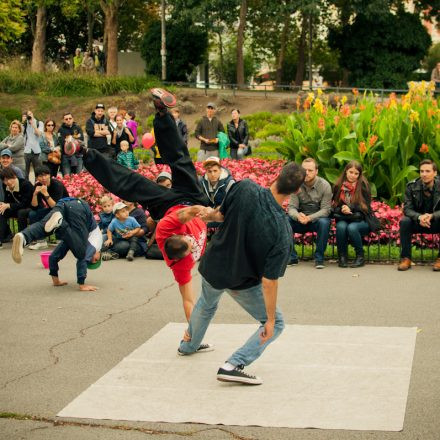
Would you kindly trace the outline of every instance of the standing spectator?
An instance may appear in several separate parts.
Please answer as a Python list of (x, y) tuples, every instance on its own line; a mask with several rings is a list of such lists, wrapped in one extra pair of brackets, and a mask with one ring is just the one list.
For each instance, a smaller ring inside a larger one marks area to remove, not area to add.
[(379, 223), (377, 219), (374, 215), (371, 208), (371, 192), (369, 184), (363, 174), (363, 170), (361, 164), (356, 161), (350, 161), (346, 166), (344, 171), (335, 184), (333, 195), (333, 215), (336, 221), (336, 240), (338, 252), (339, 267), (348, 267), (348, 242), (351, 241), (356, 253), (356, 258), (354, 262), (350, 267), (356, 268), (364, 265), (364, 254), (362, 242), (362, 237), (379, 228)]
[(128, 141), (123, 140), (125, 141), (121, 141), (120, 146), (120, 151), (117, 156), (117, 162), (122, 165), (130, 169), (135, 170), (138, 168), (139, 163), (137, 159), (135, 157), (133, 152), (129, 150), (129, 145)]
[(111, 158), (112, 156), (107, 140), (107, 136), (111, 136), (111, 130), (109, 126), (109, 123), (104, 114), (105, 112), (105, 106), (102, 104), (97, 104), (94, 112), (92, 112), (90, 119), (86, 123), (86, 130), (88, 137), (88, 148), (97, 150), (101, 153), (106, 155)]
[(230, 142), (230, 154), (232, 159), (238, 160), (242, 160), (244, 156), (250, 154), (249, 139), (249, 131), (248, 126), (246, 121), (240, 118), (240, 113), (239, 109), (233, 109), (231, 113), (232, 119), (227, 125), (228, 135)]
[(22, 115), (23, 131), (25, 142), (24, 148), (25, 170), (25, 175), (26, 179), (29, 179), (30, 167), (32, 163), (34, 171), (40, 164), (39, 156), (40, 158), (41, 149), (39, 139), (44, 130), (43, 122), (37, 120), (31, 111), (27, 111)]
[(438, 62), (432, 71), (431, 76), (431, 81), (433, 81), (435, 85), (436, 89), (440, 89), (440, 62)]
[(114, 106), (110, 107), (109, 107), (107, 111), (108, 119), (110, 125), (112, 129), (116, 128), (117, 124), (116, 121), (116, 117), (118, 114), (118, 108)]
[(81, 68), (83, 59), (83, 55), (80, 48), (77, 48), (75, 51), (75, 55), (73, 58), (73, 67), (74, 71), (79, 71)]
[(66, 46), (63, 45), (59, 50), (57, 56), (57, 65), (59, 69), (65, 71), (69, 70), (70, 66), (70, 62), (69, 55), (67, 52)]
[(14, 160), (14, 164), (18, 167), (24, 172), (25, 171), (24, 150), (24, 145), (25, 141), (22, 133), (23, 127), (19, 120), (13, 120), (9, 126), (9, 130), (10, 134), (0, 143), (0, 151), (6, 149), (12, 152), (12, 156)]
[[(24, 179), (24, 174), (23, 170), (13, 164), (13, 157), (12, 153), (9, 149), (5, 149), (0, 151), (0, 171), (8, 167), (9, 167), (14, 171), (18, 178)], [(1, 202), (4, 199), (0, 199)], [(1, 188), (1, 183), (0, 186)]]
[(81, 65), (81, 69), (83, 72), (90, 73), (95, 71), (95, 67), (93, 58), (90, 56), (90, 52), (86, 51), (85, 50), (84, 55)]
[(197, 155), (197, 161), (202, 162), (211, 156), (219, 156), (218, 140), (217, 133), (220, 131), (224, 132), (223, 124), (219, 121), (215, 115), (216, 111), (216, 105), (211, 102), (207, 104), (206, 113), (198, 123), (195, 132), (195, 137), (201, 141), (200, 149)]
[(41, 150), (40, 159), (43, 165), (45, 165), (49, 168), (52, 178), (57, 176), (61, 161), (61, 151), (58, 137), (55, 131), (56, 124), (54, 120), (49, 119), (44, 122), (44, 133), (40, 137), (40, 146)]
[(174, 118), (175, 119), (179, 134), (181, 135), (184, 141), (186, 146), (188, 146), (188, 129), (186, 123), (181, 119), (180, 118), (180, 110), (176, 107), (171, 110), (171, 113)]
[[(318, 176), (318, 163), (312, 158), (307, 158), (303, 161), (302, 166), (306, 172), (305, 180), (301, 187), (301, 191), (297, 194), (292, 194), (289, 201), (288, 210), (289, 219), (293, 234), (298, 233), (317, 232), (315, 258), (315, 266), (318, 270), (324, 268), (324, 255), (328, 240), (330, 225), (330, 219), (332, 192), (330, 184), (324, 179)], [(293, 265), (298, 264), (298, 257), (294, 247), (288, 264)]]
[(19, 231), (23, 230), (27, 225), (28, 216), (30, 209), (33, 191), (33, 185), (27, 180), (18, 178), (13, 169), (8, 167), (2, 170), (0, 174), (3, 185), (4, 201), (0, 203), (0, 248), (2, 243), (11, 233), (7, 220), (10, 218), (17, 218)]
[(138, 124), (135, 119), (136, 116), (134, 111), (128, 111), (125, 116), (126, 125), (130, 130), (131, 131), (134, 138), (134, 141), (132, 147), (134, 148), (138, 147), (138, 134), (137, 132), (138, 128)]
[[(398, 271), (405, 271), (411, 268), (411, 238), (413, 233), (419, 233), (440, 234), (440, 179), (437, 175), (437, 166), (434, 161), (427, 159), (420, 162), (420, 178), (408, 183), (405, 194), (404, 211), (404, 216), (400, 222), (401, 261), (398, 267)], [(439, 255), (433, 266), (433, 271), (440, 271), (440, 247), (439, 249)]]
[(78, 141), (82, 144), (84, 141), (84, 136), (81, 127), (74, 122), (73, 116), (70, 112), (63, 114), (63, 122), (58, 132), (59, 142), (62, 151), (62, 164), (61, 162), (63, 176), (74, 174), (79, 174), (83, 169), (83, 156), (81, 151), (78, 152), (70, 156), (64, 153), (64, 148), (65, 144), (73, 139)]
[(134, 138), (132, 133), (129, 128), (124, 125), (124, 117), (119, 114), (115, 118), (116, 126), (113, 128), (112, 139), (111, 143), (114, 151), (114, 157), (117, 157), (121, 150), (120, 145), (122, 141), (127, 141), (129, 145), (129, 149), (132, 153), (133, 148), (132, 147), (132, 143), (134, 142)]
[(97, 71), (97, 72), (101, 74), (105, 73), (105, 55), (103, 51), (98, 47), (100, 46), (95, 46), (93, 50), (94, 64)]

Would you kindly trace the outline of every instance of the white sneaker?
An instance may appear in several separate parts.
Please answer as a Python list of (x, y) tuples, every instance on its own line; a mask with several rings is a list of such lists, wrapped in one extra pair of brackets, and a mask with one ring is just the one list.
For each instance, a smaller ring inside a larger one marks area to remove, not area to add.
[(61, 226), (63, 218), (61, 212), (57, 211), (55, 211), (46, 223), (44, 227), (45, 233), (49, 233)]
[(19, 264), (22, 262), (23, 251), (24, 247), (25, 241), (24, 235), (21, 233), (16, 233), (13, 239), (12, 250), (12, 257), (13, 261)]
[(46, 240), (42, 240), (44, 241), (37, 241), (36, 243), (29, 246), (28, 249), (33, 250), (47, 249), (48, 247), (48, 245)]

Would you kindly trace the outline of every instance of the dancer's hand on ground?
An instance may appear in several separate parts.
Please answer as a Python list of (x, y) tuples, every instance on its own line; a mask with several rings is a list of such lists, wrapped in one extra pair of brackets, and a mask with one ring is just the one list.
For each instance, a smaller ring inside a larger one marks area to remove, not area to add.
[(98, 290), (98, 287), (92, 285), (88, 285), (84, 284), (83, 285), (79, 285), (79, 290), (82, 291), (94, 291)]
[(260, 335), (260, 344), (262, 345), (269, 341), (272, 337), (274, 332), (274, 328), (275, 322), (273, 321), (267, 321), (265, 324), (263, 329)]
[(58, 277), (52, 276), (52, 278), (53, 286), (58, 287), (67, 285), (69, 283), (59, 280), (59, 278)]
[(183, 337), (183, 341), (185, 342), (189, 342), (191, 341), (191, 337), (189, 333), (188, 334), (188, 330), (185, 330)]

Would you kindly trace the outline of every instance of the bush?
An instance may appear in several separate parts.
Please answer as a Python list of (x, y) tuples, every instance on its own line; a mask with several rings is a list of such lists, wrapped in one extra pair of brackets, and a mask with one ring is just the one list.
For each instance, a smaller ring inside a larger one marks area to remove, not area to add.
[(21, 120), (21, 114), (20, 110), (7, 108), (0, 108), (0, 140), (4, 139), (5, 137), (9, 135), (9, 126), (13, 119), (14, 120)]
[(37, 73), (33, 73), (28, 71), (8, 70), (0, 70), (0, 92), (14, 94), (18, 93), (35, 95), (35, 94), (64, 97), (65, 96), (92, 96), (113, 95), (124, 92), (131, 93), (140, 93), (149, 89), (159, 84), (158, 80), (153, 76), (141, 77), (119, 76), (112, 77), (90, 74), (80, 74), (75, 72)]

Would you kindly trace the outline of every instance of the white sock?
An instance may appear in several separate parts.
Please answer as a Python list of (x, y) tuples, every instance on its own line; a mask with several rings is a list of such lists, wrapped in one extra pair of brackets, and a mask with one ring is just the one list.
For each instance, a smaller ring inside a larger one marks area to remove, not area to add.
[(230, 364), (232, 363), (226, 362), (225, 362), (221, 368), (227, 371), (231, 371), (235, 369), (236, 367), (237, 366)]

